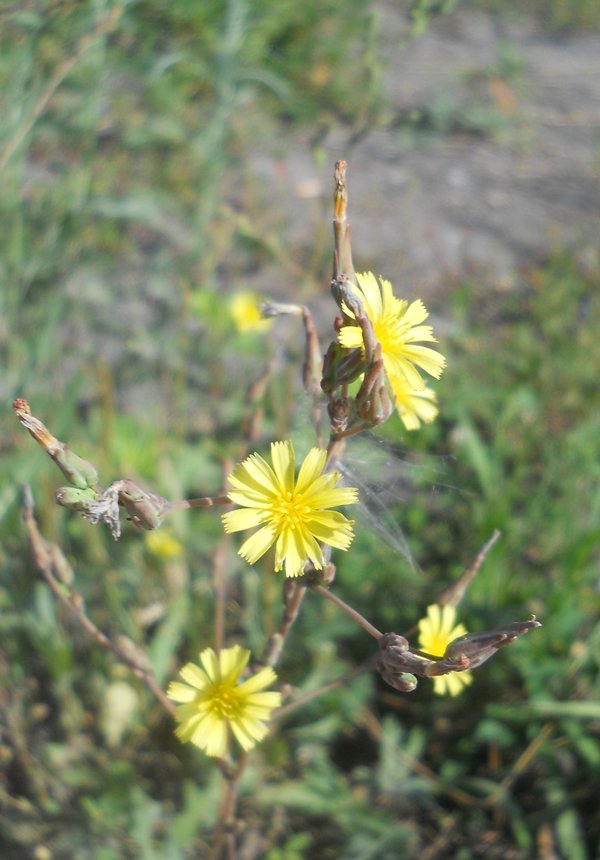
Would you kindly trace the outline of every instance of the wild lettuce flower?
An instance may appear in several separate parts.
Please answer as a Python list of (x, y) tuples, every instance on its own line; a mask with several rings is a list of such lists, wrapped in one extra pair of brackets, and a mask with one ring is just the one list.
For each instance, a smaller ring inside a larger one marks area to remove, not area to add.
[(252, 565), (275, 544), (275, 571), (281, 570), (284, 564), (287, 577), (301, 576), (305, 565), (309, 559), (317, 570), (326, 566), (321, 543), (346, 550), (353, 539), (353, 522), (340, 513), (329, 509), (335, 506), (356, 503), (358, 496), (357, 489), (336, 487), (340, 476), (336, 471), (324, 472), (327, 455), (325, 450), (313, 448), (303, 462), (296, 479), (294, 451), (291, 441), (271, 443), (272, 468), (259, 454), (252, 454), (233, 470), (227, 481), (233, 489), (228, 492), (230, 500), (243, 508), (226, 513), (222, 518), (226, 533), (234, 532), (260, 526), (241, 546), (238, 554)]
[(233, 295), (229, 303), (229, 309), (234, 322), (238, 331), (243, 334), (249, 332), (259, 332), (267, 330), (272, 324), (273, 320), (262, 316), (259, 306), (261, 301), (256, 295), (250, 292), (240, 292)]
[[(419, 635), (419, 649), (435, 657), (442, 657), (451, 642), (467, 633), (466, 628), (461, 624), (455, 625), (456, 617), (456, 611), (454, 607), (447, 605), (440, 607), (437, 603), (427, 607), (427, 617), (420, 620), (418, 625)], [(452, 696), (458, 695), (464, 687), (470, 684), (473, 679), (472, 673), (468, 671), (461, 671), (439, 676), (433, 678), (434, 692), (442, 695), (447, 693)]]
[(146, 533), (145, 541), (148, 551), (161, 560), (167, 561), (181, 557), (183, 553), (183, 546), (174, 536), (171, 532), (165, 529), (157, 529)]
[(272, 710), (281, 704), (281, 693), (272, 691), (264, 692), (264, 688), (276, 681), (276, 673), (268, 666), (239, 684), (239, 680), (249, 660), (250, 652), (237, 645), (221, 650), (218, 655), (209, 647), (199, 654), (201, 666), (190, 662), (183, 667), (179, 674), (185, 683), (175, 681), (170, 684), (167, 693), (168, 697), (179, 704), (175, 711), (175, 719), (179, 724), (175, 732), (182, 742), (191, 742), (204, 751), (209, 757), (223, 757), (227, 750), (231, 731), (244, 750), (249, 750), (265, 737)]
[[(436, 342), (431, 326), (421, 324), (430, 316), (420, 299), (409, 303), (394, 296), (391, 283), (381, 277), (378, 283), (371, 271), (362, 274), (356, 273), (355, 291), (362, 302), (366, 313), (373, 326), (375, 336), (381, 345), (385, 370), (392, 386), (394, 378), (405, 379), (410, 389), (422, 390), (425, 385), (419, 369), (436, 379), (440, 377), (446, 363), (444, 357), (432, 348), (420, 344), (424, 342)], [(363, 346), (362, 331), (358, 325), (346, 325), (339, 331), (339, 342), (343, 347), (354, 348)], [(353, 317), (352, 312), (346, 310), (348, 316)]]

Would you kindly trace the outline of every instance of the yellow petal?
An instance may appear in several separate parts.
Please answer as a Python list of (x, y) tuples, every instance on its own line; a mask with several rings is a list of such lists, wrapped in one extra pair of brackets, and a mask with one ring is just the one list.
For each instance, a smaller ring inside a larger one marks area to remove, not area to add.
[(167, 692), (167, 696), (175, 702), (184, 703), (192, 702), (197, 697), (197, 690), (187, 684), (183, 684), (175, 681), (170, 683)]
[(263, 523), (269, 516), (268, 512), (258, 510), (254, 508), (243, 508), (230, 511), (222, 515), (221, 519), (226, 533), (231, 533), (244, 530), (255, 527)]
[(230, 474), (228, 480), (231, 486), (242, 491), (246, 489), (270, 499), (271, 495), (277, 492), (277, 480), (274, 472), (267, 462), (259, 454), (252, 454)]
[(343, 326), (338, 335), (338, 340), (341, 346), (348, 349), (358, 348), (363, 346), (362, 330), (357, 326)]
[(363, 273), (356, 273), (356, 279), (362, 295), (361, 297), (369, 318), (373, 323), (382, 316), (382, 304), (381, 293), (375, 277), (370, 271)]
[(276, 442), (271, 444), (271, 457), (277, 481), (277, 486), (280, 491), (291, 493), (294, 489), (294, 481), (295, 461), (293, 447), (290, 441)]
[[(253, 694), (257, 691), (261, 690), (273, 683), (277, 678), (275, 671), (270, 667), (266, 667), (253, 675), (241, 684), (239, 688), (245, 694)], [(278, 693), (269, 693), (268, 695), (280, 696)]]
[(250, 651), (238, 645), (233, 646), (233, 647), (221, 650), (219, 657), (220, 675), (223, 684), (229, 684), (233, 685), (241, 675), (247, 664), (250, 657)]
[(283, 563), (285, 560), (285, 571), (287, 577), (295, 577), (301, 575), (307, 559), (306, 555), (302, 553), (302, 548), (299, 544), (295, 532), (291, 529), (285, 529), (278, 538), (275, 551), (275, 571), (282, 570)]
[(304, 493), (310, 486), (314, 482), (322, 475), (325, 466), (327, 455), (326, 449), (312, 448), (307, 455), (301, 466), (296, 483), (296, 494)]
[(218, 681), (220, 677), (220, 671), (219, 662), (216, 654), (212, 648), (207, 648), (200, 653), (199, 658), (204, 668), (209, 679), (213, 682)]
[(207, 716), (202, 725), (199, 725), (191, 739), (192, 742), (204, 750), (210, 757), (224, 757), (227, 747), (227, 728), (226, 723), (211, 716)]
[(339, 487), (327, 490), (318, 491), (307, 493), (305, 500), (313, 509), (322, 510), (343, 505), (352, 504), (358, 502), (358, 490), (354, 488)]
[(200, 667), (195, 664), (190, 662), (180, 669), (180, 676), (184, 681), (197, 689), (202, 690), (209, 682), (209, 677), (204, 673)]
[(272, 525), (268, 524), (247, 538), (238, 551), (239, 555), (251, 564), (253, 564), (266, 553), (276, 540), (277, 536), (277, 531)]

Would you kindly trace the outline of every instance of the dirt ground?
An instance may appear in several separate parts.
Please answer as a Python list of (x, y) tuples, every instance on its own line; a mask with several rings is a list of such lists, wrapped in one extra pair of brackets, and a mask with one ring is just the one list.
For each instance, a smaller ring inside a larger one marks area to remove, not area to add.
[[(279, 156), (264, 152), (252, 154), (251, 168), (263, 184), (269, 205), (278, 209), (297, 243), (310, 247), (323, 222), (331, 192), (333, 163), (339, 158), (347, 159), (356, 265), (389, 276), (409, 298), (413, 293), (426, 296), (454, 277), (472, 274), (499, 288), (510, 288), (516, 269), (536, 264), (552, 247), (576, 246), (586, 262), (597, 262), (596, 240), (600, 219), (600, 33), (555, 37), (529, 19), (506, 19), (490, 14), (459, 9), (433, 22), (424, 37), (403, 44), (405, 21), (393, 3), (380, 3), (382, 52), (385, 60), (384, 85), (394, 109), (384, 122), (353, 141), (348, 129), (335, 129), (323, 141), (323, 165), (315, 166), (307, 139), (277, 143)], [(265, 272), (260, 275), (260, 290), (265, 290)], [(290, 184), (296, 197), (289, 199)]]

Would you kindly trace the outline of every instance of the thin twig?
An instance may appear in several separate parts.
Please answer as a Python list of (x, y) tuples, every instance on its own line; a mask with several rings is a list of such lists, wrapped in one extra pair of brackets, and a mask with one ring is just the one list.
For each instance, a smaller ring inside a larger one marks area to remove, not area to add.
[(28, 536), (30, 545), (36, 565), (55, 596), (68, 610), (91, 636), (99, 646), (110, 652), (122, 663), (142, 682), (169, 713), (173, 714), (176, 708), (167, 697), (154, 677), (120, 646), (110, 640), (85, 613), (83, 597), (70, 586), (56, 578), (53, 571), (51, 550), (52, 544), (45, 540), (41, 534), (34, 516), (33, 498), (29, 486), (24, 484), (23, 491), (24, 497), (22, 511), (22, 517)]
[(322, 393), (320, 385), (323, 374), (323, 357), (317, 332), (312, 315), (307, 307), (302, 305), (302, 315), (305, 332), (305, 356), (303, 368), (303, 381), (304, 387), (312, 399), (312, 417), (317, 447), (322, 448), (321, 416), (322, 412), (320, 404)]
[(284, 612), (278, 630), (269, 638), (260, 662), (267, 666), (273, 667), (277, 665), (286, 639), (297, 617), (307, 589), (292, 579), (286, 579), (284, 583)]
[(525, 770), (554, 731), (555, 726), (551, 723), (546, 723), (524, 751), (520, 755), (512, 766), (509, 774), (504, 778), (500, 784), (503, 789), (509, 790), (517, 779)]
[(350, 226), (347, 220), (347, 200), (346, 171), (347, 163), (343, 159), (335, 163), (334, 217), (333, 221), (334, 241), (334, 253), (333, 276), (334, 280), (345, 274), (352, 282), (355, 276), (352, 258), (350, 232)]
[(310, 589), (337, 605), (343, 612), (360, 626), (375, 639), (378, 640), (384, 635), (357, 611), (335, 594), (321, 585), (315, 585)]
[(441, 606), (448, 605), (456, 608), (463, 599), (467, 589), (479, 571), (487, 555), (501, 535), (500, 531), (494, 530), (490, 538), (482, 547), (472, 563), (461, 575), (458, 580), (451, 585), (440, 594), (436, 601)]
[(320, 697), (330, 691), (346, 684), (353, 680), (361, 674), (373, 668), (374, 661), (377, 657), (370, 657), (359, 666), (345, 673), (336, 679), (322, 686), (318, 689), (305, 694), (292, 701), (278, 709), (272, 716), (270, 720), (276, 720), (287, 715), (302, 706), (315, 699)]
[[(225, 609), (227, 594), (227, 575), (226, 560), (231, 537), (225, 533), (213, 555), (212, 576), (213, 586), (215, 594), (215, 650), (218, 655), (224, 646), (225, 630)], [(224, 462), (223, 467), (224, 477), (228, 474), (231, 468), (229, 462)]]
[(224, 494), (211, 497), (203, 497), (177, 501), (166, 503), (166, 510), (188, 509), (208, 507), (231, 504), (228, 496)]
[(224, 843), (225, 843), (228, 857), (236, 858), (235, 844), (230, 831), (235, 819), (236, 806), (239, 793), (240, 781), (248, 762), (248, 752), (242, 752), (236, 769), (230, 776), (226, 775), (218, 813), (213, 845), (208, 860), (218, 860)]

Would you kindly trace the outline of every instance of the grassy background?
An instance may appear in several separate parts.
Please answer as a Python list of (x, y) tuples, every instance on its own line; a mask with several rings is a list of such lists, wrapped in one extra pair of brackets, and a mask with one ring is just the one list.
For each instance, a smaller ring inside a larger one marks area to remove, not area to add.
[[(294, 323), (277, 322), (266, 337), (238, 334), (227, 308), (228, 295), (273, 261), (318, 306), (329, 268), (328, 211), (316, 251), (281, 243), (272, 212), (264, 211), (244, 154), (285, 130), (314, 133), (341, 125), (360, 132), (385, 109), (376, 57), (376, 30), (371, 3), (269, 2), (33, 2), (0, 6), (0, 343), (2, 408), (0, 638), (3, 723), (0, 846), (6, 858), (183, 858), (204, 856), (220, 792), (214, 765), (173, 738), (171, 722), (125, 670), (96, 648), (57, 606), (33, 570), (19, 518), (19, 484), (32, 483), (42, 532), (65, 549), (91, 617), (112, 636), (122, 633), (147, 650), (162, 684), (212, 639), (212, 564), (222, 536), (217, 517), (199, 512), (173, 515), (164, 530), (175, 540), (171, 552), (127, 526), (120, 542), (52, 504), (59, 474), (9, 414), (12, 398), (25, 395), (58, 437), (99, 466), (104, 482), (127, 475), (172, 499), (220, 491), (224, 461), (238, 452), (246, 391), (276, 354), (276, 370), (264, 394), (258, 449), (274, 438), (293, 437), (301, 448), (312, 444), (298, 370), (303, 338)], [(311, 857), (592, 858), (600, 848), (600, 736), (598, 550), (600, 534), (599, 354), (600, 300), (597, 269), (582, 254), (553, 250), (545, 263), (520, 274), (510, 292), (461, 281), (437, 298), (434, 310), (448, 320), (440, 422), (407, 440), (396, 419), (348, 454), (351, 464), (386, 484), (375, 493), (386, 505), (370, 512), (389, 539), (360, 522), (355, 547), (339, 563), (339, 592), (382, 629), (407, 630), (436, 593), (456, 577), (496, 527), (504, 533), (460, 611), (468, 629), (483, 629), (536, 612), (546, 626), (495, 658), (457, 700), (435, 699), (424, 682), (413, 696), (399, 696), (367, 674), (295, 713), (254, 758), (241, 793), (247, 855), (278, 860)], [(310, 594), (279, 674), (305, 693), (331, 680), (369, 655), (372, 643), (335, 609)], [(279, 618), (281, 582), (265, 568), (247, 569), (230, 549), (229, 635), (258, 652)], [(544, 8), (544, 25), (560, 29), (598, 26), (590, 4), (554, 1)], [(417, 35), (444, 6), (417, 3), (405, 9)]]

